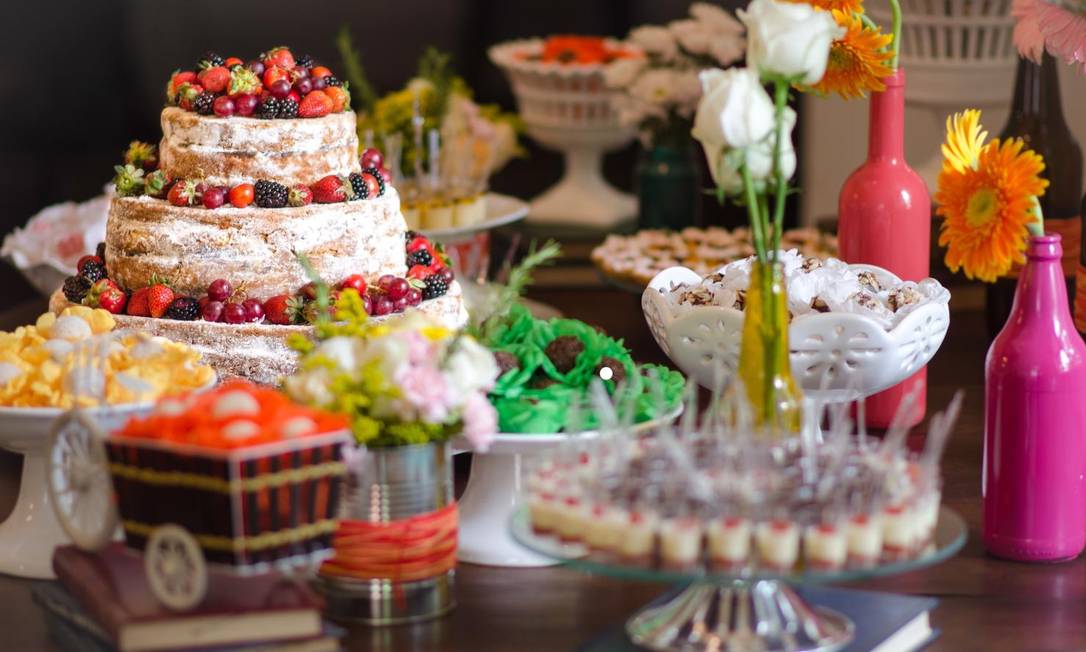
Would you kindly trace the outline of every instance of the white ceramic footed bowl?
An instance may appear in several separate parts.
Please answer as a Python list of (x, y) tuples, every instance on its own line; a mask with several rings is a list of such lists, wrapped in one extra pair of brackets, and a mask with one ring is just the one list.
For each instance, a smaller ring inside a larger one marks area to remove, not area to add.
[[(929, 301), (913, 309), (889, 331), (870, 317), (851, 313), (831, 312), (807, 315), (792, 321), (788, 330), (792, 370), (798, 384), (807, 393), (837, 394), (844, 400), (857, 398), (856, 393), (868, 396), (902, 382), (929, 362), (941, 345), (949, 325), (949, 310), (946, 302)], [(733, 307), (676, 305), (662, 294), (679, 284), (697, 284), (703, 277), (686, 267), (672, 267), (657, 274), (642, 295), (642, 309), (657, 344), (683, 372), (703, 386), (712, 389), (717, 380), (726, 381), (736, 374), (745, 313)], [(900, 285), (901, 279), (887, 270), (872, 265), (849, 265), (855, 271), (871, 271), (885, 285)]]

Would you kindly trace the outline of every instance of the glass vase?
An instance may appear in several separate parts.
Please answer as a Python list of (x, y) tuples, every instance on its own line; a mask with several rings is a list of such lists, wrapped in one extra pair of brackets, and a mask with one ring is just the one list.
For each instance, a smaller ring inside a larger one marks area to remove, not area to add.
[(663, 229), (678, 230), (699, 224), (702, 198), (700, 169), (696, 149), (692, 138), (687, 135), (680, 138), (661, 139), (649, 148), (642, 151), (638, 164), (636, 177), (638, 200), (638, 228), (643, 229)]
[(801, 394), (793, 376), (790, 363), (788, 330), (789, 322), (786, 287), (783, 268), (780, 264), (756, 261), (752, 268), (750, 283), (745, 299), (743, 333), (739, 359), (739, 377), (743, 381), (751, 407), (755, 425), (763, 432), (773, 436), (781, 436), (798, 432), (801, 424)]

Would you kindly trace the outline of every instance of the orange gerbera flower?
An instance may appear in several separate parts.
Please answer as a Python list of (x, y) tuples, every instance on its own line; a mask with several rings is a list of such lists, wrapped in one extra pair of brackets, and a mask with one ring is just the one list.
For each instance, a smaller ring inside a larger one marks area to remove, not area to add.
[(830, 11), (836, 10), (849, 14), (862, 14), (864, 10), (863, 7), (863, 0), (789, 0), (789, 1), (798, 3), (802, 2), (823, 10)]
[(946, 164), (939, 175), (935, 200), (938, 205), (937, 214), (944, 218), (938, 244), (947, 247), (946, 264), (953, 271), (963, 269), (967, 277), (992, 282), (1009, 271), (1013, 263), (1024, 262), (1024, 251), (1027, 245), (1028, 225), (1035, 220), (1036, 198), (1043, 194), (1048, 182), (1039, 176), (1044, 168), (1043, 157), (1025, 148), (1022, 139), (1001, 141), (997, 139), (981, 147), (974, 165), (960, 168)]
[(893, 72), (890, 62), (893, 54), (889, 47), (893, 36), (881, 33), (878, 28), (865, 25), (861, 16), (835, 9), (831, 11), (838, 25), (846, 28), (846, 34), (832, 43), (824, 77), (810, 89), (821, 94), (836, 93), (846, 99), (864, 97), (869, 91), (881, 91), (886, 88), (882, 80)]

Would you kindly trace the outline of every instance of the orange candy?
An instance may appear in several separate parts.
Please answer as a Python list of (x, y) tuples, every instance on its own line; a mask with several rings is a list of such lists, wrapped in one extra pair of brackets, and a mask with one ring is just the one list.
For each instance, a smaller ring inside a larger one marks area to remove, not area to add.
[(296, 404), (280, 392), (241, 381), (230, 381), (208, 392), (162, 400), (147, 417), (131, 419), (117, 434), (125, 437), (162, 440), (207, 448), (228, 450), (329, 433), (347, 428), (347, 421), (345, 417)]

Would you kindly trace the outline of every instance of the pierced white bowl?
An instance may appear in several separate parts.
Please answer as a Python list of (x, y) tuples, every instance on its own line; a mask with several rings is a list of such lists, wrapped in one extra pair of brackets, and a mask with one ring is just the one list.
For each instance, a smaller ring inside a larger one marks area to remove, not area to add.
[[(616, 91), (607, 88), (603, 79), (604, 64), (564, 64), (526, 59), (524, 55), (540, 53), (545, 45), (542, 38), (511, 41), (493, 46), (488, 51), (489, 57), (508, 77), (528, 134), (545, 147), (562, 152), (565, 156), (565, 171), (560, 182), (531, 201), (528, 221), (539, 224), (565, 223), (606, 229), (637, 214), (636, 198), (612, 187), (602, 176), (602, 155), (624, 146), (634, 139), (635, 128), (620, 123), (611, 101)], [(636, 49), (628, 44), (608, 40), (610, 46)]]
[[(917, 306), (889, 330), (871, 318), (857, 314), (832, 312), (809, 315), (793, 320), (789, 329), (790, 356), (793, 373), (802, 390), (812, 397), (831, 402), (845, 401), (871, 395), (902, 382), (928, 363), (941, 345), (949, 325), (949, 292), (944, 289), (943, 296)], [(735, 375), (737, 368), (745, 313), (732, 307), (678, 305), (668, 300), (663, 293), (678, 285), (699, 283), (703, 277), (686, 267), (671, 267), (655, 276), (642, 295), (642, 309), (657, 344), (683, 372), (711, 390), (718, 378), (724, 381)], [(884, 268), (867, 265), (849, 265), (855, 271), (871, 271), (885, 285), (899, 285), (902, 280)], [(723, 375), (716, 370), (723, 366)]]

